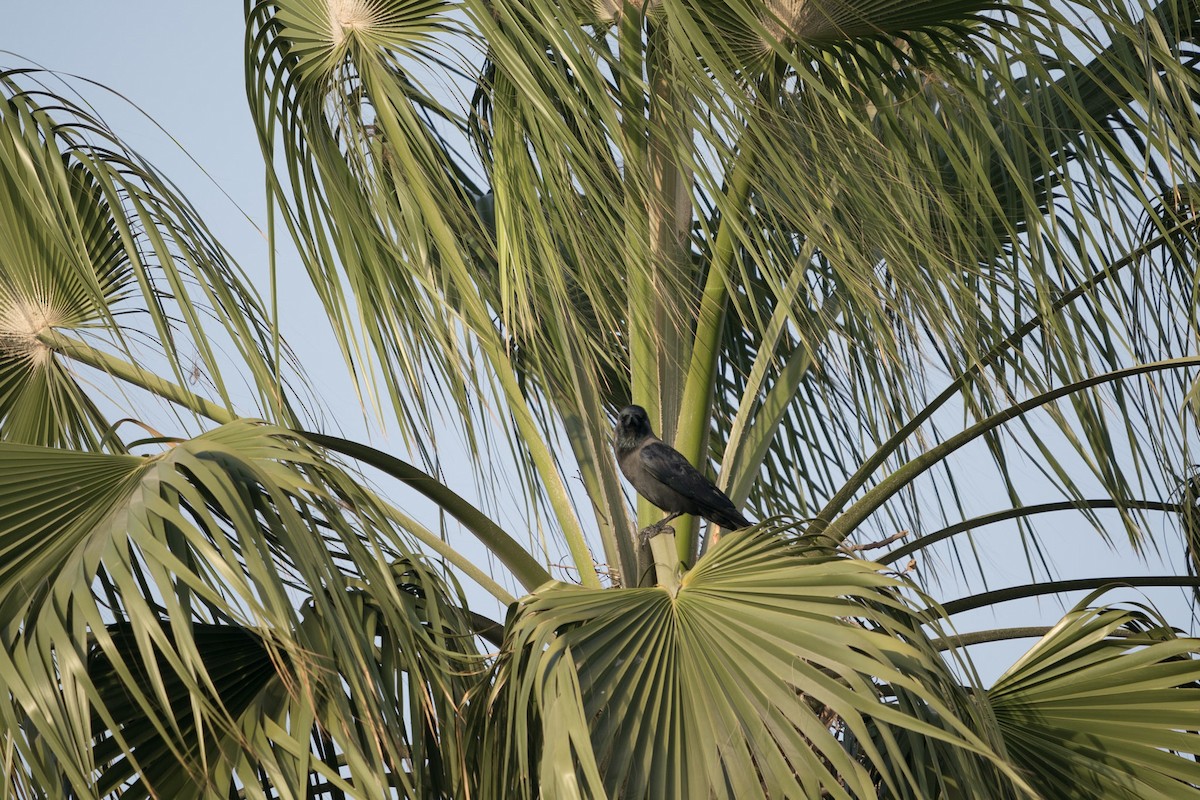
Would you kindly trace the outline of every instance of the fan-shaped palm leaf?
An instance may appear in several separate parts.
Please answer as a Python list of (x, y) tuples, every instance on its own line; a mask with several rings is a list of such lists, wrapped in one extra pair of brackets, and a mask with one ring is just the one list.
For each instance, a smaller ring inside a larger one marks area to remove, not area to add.
[[(0, 415), (4, 440), (48, 445), (115, 446), (120, 440), (107, 436), (111, 427), (81, 387), (77, 371), (62, 351), (90, 366), (106, 369), (105, 355), (116, 353), (131, 363), (161, 363), (181, 386), (193, 371), (205, 377), (215, 389), (217, 406), (232, 410), (230, 394), (221, 377), (228, 364), (217, 352), (229, 344), (261, 388), (261, 412), (285, 410), (286, 401), (270, 388), (279, 371), (268, 367), (274, 347), (262, 306), (244, 278), (171, 185), (121, 144), (95, 116), (39, 85), (37, 72), (0, 71), (0, 269)], [(225, 328), (226, 340), (208, 326), (209, 314)]]
[[(486, 796), (604, 796), (639, 797), (875, 796), (876, 782), (895, 797), (933, 797), (946, 790), (937, 773), (956, 776), (962, 797), (994, 797), (994, 785), (980, 779), (994, 753), (972, 728), (968, 698), (934, 654), (900, 593), (901, 585), (863, 561), (825, 555), (768, 527), (725, 538), (672, 588), (601, 591), (551, 584), (522, 601), (509, 621), (505, 655), (500, 662), (490, 704), (477, 720), (484, 744), (475, 755)], [(905, 768), (900, 747), (911, 745), (910, 736), (951, 745), (936, 751), (946, 762), (926, 773)], [(927, 710), (883, 701), (884, 693), (922, 698)]]
[(1084, 601), (1051, 630), (986, 692), (1003, 736), (1007, 753), (1044, 795), (1116, 798), (1183, 798), (1200, 796), (1200, 766), (1196, 761), (1196, 730), (1200, 729), (1200, 659), (1200, 641), (1179, 636), (1153, 614), (1112, 608), (1086, 609)]
[[(452, 790), (458, 779), (454, 731), (457, 709), (472, 681), (471, 629), (458, 610), (464, 602), (416, 559), (382, 507), (352, 479), (277, 428), (239, 421), (149, 457), (78, 453), (10, 444), (0, 445), (0, 549), (5, 555), (0, 583), (0, 673), (13, 701), (3, 711), (6, 739), (45, 786), (62, 782), (84, 796), (135, 780), (139, 791), (204, 796), (234, 781), (276, 783), (280, 792), (296, 792), (312, 772), (341, 785), (347, 780), (379, 788), (362, 796), (387, 796), (389, 780), (411, 797)], [(343, 761), (326, 765), (310, 751), (315, 724)], [(248, 669), (231, 674), (230, 653)]]

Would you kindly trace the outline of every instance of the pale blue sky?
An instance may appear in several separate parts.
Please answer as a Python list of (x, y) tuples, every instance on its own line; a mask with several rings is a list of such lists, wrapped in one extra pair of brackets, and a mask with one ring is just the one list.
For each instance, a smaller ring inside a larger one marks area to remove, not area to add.
[[(80, 76), (121, 92), (164, 127), (261, 225), (263, 218), (262, 166), (258, 147), (244, 99), (242, 40), (242, 9), (240, 3), (168, 3), (133, 1), (106, 3), (77, 2), (7, 3), (5, 27), (0, 32), (0, 49), (16, 53), (47, 68)], [(263, 257), (262, 240), (219, 193), (164, 136), (126, 104), (78, 81), (73, 83), (101, 111), (107, 122), (134, 148), (180, 183), (214, 230), (249, 270)], [(16, 66), (15, 59), (5, 58), (5, 66)]]

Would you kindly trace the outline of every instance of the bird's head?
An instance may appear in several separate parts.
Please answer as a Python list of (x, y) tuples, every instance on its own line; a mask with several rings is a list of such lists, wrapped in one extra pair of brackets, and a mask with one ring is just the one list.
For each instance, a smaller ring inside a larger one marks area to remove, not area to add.
[(634, 446), (647, 436), (653, 433), (647, 413), (641, 406), (631, 405), (620, 410), (616, 427), (616, 436), (618, 447), (624, 446)]

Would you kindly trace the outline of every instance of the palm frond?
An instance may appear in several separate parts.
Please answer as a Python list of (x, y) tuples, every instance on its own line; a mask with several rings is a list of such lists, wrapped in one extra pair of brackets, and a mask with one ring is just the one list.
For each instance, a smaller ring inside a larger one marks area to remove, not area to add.
[[(947, 788), (937, 774), (956, 775), (963, 796), (994, 797), (995, 784), (961, 777), (987, 773), (996, 755), (972, 726), (967, 696), (932, 651), (895, 581), (863, 561), (825, 555), (775, 529), (763, 528), (724, 538), (684, 576), (675, 592), (663, 588), (602, 591), (551, 585), (520, 602), (507, 626), (506, 653), (499, 664), (488, 708), (476, 710), (483, 741), (475, 756), (484, 794), (534, 796), (576, 785), (582, 796), (745, 797), (791, 793), (801, 796), (868, 797), (884, 787), (891, 797), (930, 797)], [(941, 770), (909, 771), (902, 750), (915, 739), (943, 743)], [(883, 699), (891, 697), (923, 698), (916, 706)], [(1023, 785), (1011, 772), (1003, 780)]]
[[(0, 671), (15, 703), (5, 714), (6, 739), (33, 772), (86, 795), (108, 791), (222, 793), (234, 782), (276, 782), (280, 793), (301, 791), (311, 772), (336, 783), (378, 786), (363, 796), (387, 796), (390, 781), (408, 797), (455, 790), (456, 714), (479, 668), (462, 597), (416, 557), (381, 505), (351, 478), (279, 428), (237, 421), (148, 457), (71, 452), (11, 444), (0, 445), (0, 547), (6, 554), (0, 585)], [(314, 725), (343, 760), (328, 766), (313, 753)], [(229, 672), (236, 660), (247, 669)]]
[(51, 76), (34, 71), (0, 71), (0, 241), (4, 242), (0, 280), (0, 417), (4, 440), (56, 446), (119, 447), (119, 439), (108, 435), (111, 426), (82, 387), (84, 378), (55, 346), (50, 333), (66, 331), (85, 337), (89, 346), (132, 362), (160, 366), (182, 386), (195, 374), (211, 387), (216, 405), (232, 411), (233, 396), (223, 377), (233, 353), (256, 380), (260, 413), (292, 418), (287, 399), (280, 394), (288, 380), (271, 364), (274, 340), (262, 305), (244, 276), (171, 184), (132, 152), (92, 113), (44, 85)]
[[(536, 475), (538, 490), (522, 485), (549, 506), (584, 582), (597, 584), (592, 556), (553, 448), (555, 421), (537, 416), (508, 353), (510, 344), (493, 320), (505, 307), (489, 294), (485, 275), (497, 252), (476, 209), (479, 196), (449, 137), (466, 129), (464, 119), (434, 100), (422, 84), (416, 57), (427, 57), (425, 67), (460, 76), (462, 69), (431, 56), (423, 43), (434, 34), (465, 36), (465, 48), (473, 39), (451, 23), (443, 4), (392, 2), (371, 5), (372, 12), (350, 26), (332, 17), (306, 15), (307, 27), (292, 23), (311, 3), (247, 3), (252, 46), (247, 55), (249, 96), (264, 154), (279, 174), (272, 172), (273, 190), (282, 202), (288, 224), (339, 336), (344, 356), (372, 389), (373, 362), (383, 366), (381, 376), (405, 437), (427, 430), (428, 404), (434, 396), (448, 401), (472, 438), (480, 397), (500, 397), (506, 419), (520, 435), (518, 476)], [(353, 330), (360, 319), (366, 322), (364, 341)]]
[(1086, 601), (1064, 617), (988, 690), (987, 697), (1003, 734), (1006, 752), (1046, 796), (1092, 796), (1110, 798), (1180, 798), (1200, 796), (1200, 765), (1196, 761), (1200, 667), (1197, 640), (1179, 636), (1151, 611), (1085, 607)]

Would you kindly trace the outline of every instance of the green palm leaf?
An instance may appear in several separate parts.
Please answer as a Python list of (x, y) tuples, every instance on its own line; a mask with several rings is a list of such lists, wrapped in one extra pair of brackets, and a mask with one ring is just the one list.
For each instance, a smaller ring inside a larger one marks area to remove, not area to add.
[(1082, 796), (1112, 798), (1180, 798), (1200, 796), (1200, 767), (1196, 760), (1196, 730), (1200, 729), (1200, 706), (1197, 702), (1200, 642), (1177, 635), (1153, 614), (1112, 608), (1090, 609), (1081, 603), (1014, 664), (987, 693), (1009, 755), (1046, 797)]
[[(926, 26), (967, 19), (979, 11), (998, 8), (1001, 4), (992, 0), (937, 0), (919, 5), (900, 3), (889, 0), (817, 0), (817, 2), (798, 4), (797, 13), (805, 25), (797, 25), (795, 33), (800, 38), (821, 39), (835, 34), (846, 39), (867, 35), (911, 30)], [(815, 30), (807, 31), (807, 25), (812, 25)]]
[[(446, 238), (460, 235), (450, 227), (475, 217), (468, 188), (456, 173), (428, 114), (450, 127), (461, 123), (409, 78), (401, 57), (424, 53), (431, 36), (450, 30), (442, 2), (321, 3), (293, 0), (246, 4), (253, 45), (247, 65), (251, 105), (267, 159), (272, 160), (277, 137), (282, 148), (278, 192), (307, 268), (332, 320), (346, 359), (369, 381), (382, 378), (393, 395), (424, 378), (422, 356), (428, 356), (453, 398), (462, 398), (469, 369), (455, 352), (453, 321), (426, 293), (450, 290), (463, 277), (454, 275)], [(359, 342), (347, 288), (376, 329)], [(400, 420), (405, 434), (420, 428), (419, 414), (404, 412)], [(376, 375), (371, 364), (375, 357), (394, 368)], [(438, 214), (427, 207), (436, 197), (447, 204)], [(421, 404), (423, 392), (409, 395)]]
[[(80, 371), (70, 359), (105, 370), (105, 356), (118, 354), (130, 363), (161, 364), (181, 386), (193, 372), (212, 385), (217, 407), (233, 408), (221, 375), (229, 360), (217, 352), (237, 353), (260, 387), (261, 411), (284, 413), (288, 402), (268, 387), (280, 376), (269, 364), (276, 346), (263, 307), (245, 279), (171, 184), (130, 151), (92, 114), (37, 84), (36, 72), (3, 71), (0, 78), (0, 253), (0, 416), (4, 440), (56, 446), (120, 447), (107, 422), (82, 388)], [(209, 323), (210, 315), (224, 329), (222, 337)]]
[[(919, 411), (931, 390), (919, 376), (971, 368), (997, 334), (1054, 305), (985, 377), (961, 389), (960, 399), (985, 415), (1018, 396), (1081, 377), (1080, 347), (1111, 369), (1131, 362), (1120, 342), (1134, 339), (1139, 360), (1190, 354), (1194, 346), (1192, 271), (1185, 254), (1196, 233), (1184, 214), (1163, 211), (1160, 197), (1179, 195), (1171, 184), (1192, 169), (1190, 147), (1171, 144), (1196, 125), (1188, 103), (1157, 102), (1136, 74), (1149, 58), (1172, 87), (1194, 86), (1194, 8), (1163, 2), (1138, 25), (1111, 16), (1111, 28), (1071, 52), (1050, 41), (1038, 18), (1017, 16), (1012, 27), (982, 32), (947, 59), (930, 50), (947, 39), (913, 39), (901, 54), (877, 43), (858, 43), (833, 57), (794, 65), (803, 82), (761, 126), (747, 125), (757, 163), (750, 171), (751, 221), (732, 257), (747, 297), (734, 290), (721, 353), (730, 366), (718, 369), (711, 443), (728, 442), (723, 464), (732, 490), (766, 513), (784, 513), (836, 492), (870, 454), (877, 435), (886, 441)], [(1115, 400), (1080, 397), (1076, 414), (1057, 417), (1064, 429), (1085, 431), (1074, 443), (1096, 466), (1113, 495), (1169, 493), (1178, 465), (1115, 463), (1138, 418), (1153, 430), (1174, 402), (1117, 390)], [(1003, 53), (1053, 49), (1052, 60), (1013, 62)], [(920, 523), (909, 509), (897, 509), (887, 526), (915, 527)], [(889, 452), (898, 457), (920, 437), (942, 435), (930, 424)], [(998, 478), (1005, 482), (1007, 442), (994, 441)], [(1113, 237), (1100, 242), (1086, 219), (1104, 219)], [(1150, 486), (1128, 487), (1121, 477), (1140, 468)], [(1187, 391), (1188, 377), (1169, 379), (1175, 399)], [(1145, 113), (1151, 105), (1170, 120), (1160, 127)], [(1083, 497), (1068, 477), (1061, 489), (1068, 497)], [(1170, 452), (1176, 433), (1163, 432), (1163, 453)], [(1174, 165), (1147, 171), (1135, 165), (1161, 161)], [(1056, 300), (1074, 292), (1070, 307)], [(957, 491), (947, 476), (946, 497)]]
[[(461, 597), (414, 558), (386, 509), (349, 477), (280, 429), (238, 421), (149, 457), (79, 453), (11, 444), (0, 445), (0, 552), (4, 553), (0, 598), (0, 674), (13, 699), (3, 709), (5, 738), (45, 786), (61, 782), (85, 796), (134, 780), (139, 791), (204, 796), (231, 781), (276, 783), (280, 791), (296, 791), (313, 773), (341, 785), (342, 762), (358, 782), (380, 787), (362, 796), (386, 796), (389, 780), (410, 797), (454, 789), (456, 711), (478, 671)], [(345, 761), (326, 765), (312, 751), (313, 726)], [(247, 668), (231, 673), (231, 657)]]
[[(476, 764), (487, 796), (565, 796), (576, 786), (581, 796), (676, 797), (832, 796), (872, 797), (883, 787), (893, 797), (931, 797), (946, 789), (936, 772), (909, 771), (903, 755), (916, 738), (943, 760), (940, 771), (958, 777), (962, 797), (994, 797), (994, 784), (984, 785), (993, 751), (964, 720), (971, 718), (966, 696), (932, 651), (894, 581), (863, 561), (826, 556), (770, 528), (727, 537), (680, 580), (678, 587), (599, 592), (553, 584), (522, 600), (508, 624), (506, 655), (499, 663), (491, 702), (478, 721), (483, 738)], [(888, 694), (922, 698), (924, 709), (882, 700)]]
[(135, 276), (107, 203), (94, 179), (79, 164), (64, 166), (62, 158), (48, 142), (39, 141), (36, 126), (30, 136), (28, 111), (8, 102), (0, 154), (0, 188), (5, 212), (0, 217), (0, 240), (6, 243), (0, 284), (0, 414), (7, 439), (45, 445), (84, 445), (96, 448), (107, 425), (65, 365), (36, 336), (47, 327), (79, 328), (111, 321), (110, 311), (128, 292)]
[[(271, 654), (260, 637), (245, 629), (229, 625), (193, 624), (191, 634), (197, 656), (206, 666), (212, 689), (197, 687), (172, 669), (169, 657), (159, 650), (151, 671), (144, 667), (140, 647), (131, 625), (109, 626), (104, 645), (96, 645), (89, 655), (88, 670), (103, 716), (92, 723), (96, 737), (93, 754), (101, 773), (94, 788), (97, 795), (106, 796), (122, 787), (121, 797), (148, 797), (151, 790), (158, 796), (195, 797), (228, 793), (240, 747), (238, 740), (263, 722), (251, 716), (239, 727), (198, 727), (196, 706), (206, 709), (201, 718), (221, 709), (237, 722), (249, 711), (259, 712), (272, 705), (286, 707), (287, 694)], [(174, 718), (172, 737), (163, 736), (153, 719)], [(169, 652), (177, 649), (168, 628), (164, 627)], [(116, 722), (110, 735), (104, 717)], [(144, 705), (148, 699), (154, 714), (146, 715)], [(136, 694), (127, 688), (127, 681), (138, 686)], [(189, 749), (171, 751), (178, 742)]]
[[(599, 586), (584, 533), (550, 442), (553, 422), (537, 415), (508, 356), (510, 346), (494, 323), (497, 304), (477, 277), (495, 253), (475, 204), (480, 196), (444, 130), (462, 135), (466, 120), (436, 101), (418, 80), (411, 56), (423, 54), (427, 36), (452, 28), (440, 4), (371, 3), (375, 11), (342, 40), (336, 32), (320, 46), (336, 51), (327, 60), (305, 60), (309, 38), (293, 41), (278, 14), (293, 14), (289, 3), (247, 3), (252, 48), (248, 55), (250, 99), (264, 153), (280, 174), (271, 176), (296, 242), (338, 334), (345, 357), (374, 393), (374, 363), (386, 365), (381, 376), (404, 435), (428, 431), (426, 405), (434, 396), (450, 401), (473, 444), (477, 435), (473, 410), (479, 395), (502, 397), (521, 444), (513, 447), (526, 467), (518, 472), (526, 488), (539, 485), (585, 582)], [(453, 64), (430, 58), (424, 68), (461, 76)], [(611, 562), (619, 563), (615, 537), (608, 537)], [(480, 347), (483, 371), (470, 353)], [(355, 324), (367, 320), (362, 342)]]

